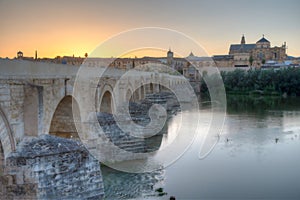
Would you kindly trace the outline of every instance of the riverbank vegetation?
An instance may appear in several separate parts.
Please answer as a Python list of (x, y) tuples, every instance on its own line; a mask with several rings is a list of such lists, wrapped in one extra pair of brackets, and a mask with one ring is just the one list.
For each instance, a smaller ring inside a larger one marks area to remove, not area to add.
[[(271, 111), (276, 110), (295, 111), (295, 110), (299, 111), (300, 109), (300, 98), (298, 97), (291, 97), (283, 98), (280, 96), (264, 96), (242, 95), (232, 95), (228, 94), (226, 98), (227, 102), (227, 110), (228, 114), (236, 114), (238, 115), (242, 113), (254, 114), (258, 116), (264, 117), (269, 115)], [(276, 113), (279, 114), (280, 116), (280, 113)]]
[[(247, 71), (238, 69), (233, 71), (226, 72), (222, 71), (221, 74), (224, 84), (225, 89), (227, 94), (253, 95), (260, 96), (262, 95), (267, 96), (300, 96), (300, 68), (285, 68), (287, 69), (273, 70), (266, 70), (254, 69)], [(204, 80), (202, 80), (201, 93), (207, 94), (208, 90)], [(209, 76), (205, 78), (210, 78)]]

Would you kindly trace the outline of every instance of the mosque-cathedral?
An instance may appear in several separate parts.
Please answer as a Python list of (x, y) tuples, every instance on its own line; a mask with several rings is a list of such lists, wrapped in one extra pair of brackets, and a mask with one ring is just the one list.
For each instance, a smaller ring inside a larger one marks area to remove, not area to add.
[(280, 47), (274, 46), (276, 47), (271, 47), (271, 43), (264, 36), (259, 40), (255, 43), (247, 44), (245, 37), (243, 34), (240, 44), (230, 44), (229, 55), (220, 55), (212, 56), (218, 67), (246, 67), (251, 66), (259, 68), (263, 65), (268, 61), (271, 61), (279, 63), (283, 62), (287, 58), (286, 51), (286, 42)]

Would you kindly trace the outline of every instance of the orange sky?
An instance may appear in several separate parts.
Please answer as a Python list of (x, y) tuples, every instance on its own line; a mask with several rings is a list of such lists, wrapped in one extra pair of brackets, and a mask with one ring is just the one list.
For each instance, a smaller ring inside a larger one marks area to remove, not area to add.
[[(275, 46), (279, 46), (285, 41), (287, 42), (289, 55), (300, 56), (300, 29), (298, 25), (300, 17), (299, 11), (300, 5), (298, 0), (276, 1), (264, 0), (266, 1), (255, 0), (250, 4), (246, 1), (233, 0), (229, 1), (193, 1), (141, 1), (134, 0), (114, 1), (102, 1), (97, 0), (85, 1), (75, 0), (71, 1), (65, 0), (58, 0), (50, 1), (42, 0), (38, 1), (32, 0), (23, 1), (19, 0), (0, 0), (0, 57), (15, 57), (17, 52), (21, 50), (25, 56), (33, 56), (37, 49), (39, 57), (52, 57), (66, 55), (84, 56), (85, 52), (90, 53), (102, 42), (114, 35), (126, 30), (139, 27), (151, 26), (168, 28), (180, 31), (195, 39), (198, 43), (202, 45), (209, 55), (220, 54), (227, 54), (230, 43), (239, 43), (242, 34), (246, 34), (246, 42), (253, 43), (260, 39), (262, 34)], [(160, 56), (166, 53), (158, 51), (153, 54)], [(176, 52), (176, 45), (171, 49)], [(269, 12), (264, 12), (267, 7)]]

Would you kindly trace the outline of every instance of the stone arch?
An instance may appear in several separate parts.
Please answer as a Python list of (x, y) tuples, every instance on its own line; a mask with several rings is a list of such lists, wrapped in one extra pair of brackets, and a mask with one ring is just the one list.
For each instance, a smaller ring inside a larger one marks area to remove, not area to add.
[(128, 87), (126, 94), (126, 100), (131, 101), (132, 101), (132, 90), (129, 88)]
[(140, 98), (141, 100), (145, 98), (145, 81), (143, 77), (141, 77), (140, 84), (141, 82), (140, 91)]
[(149, 88), (150, 86), (150, 92), (151, 94), (154, 93), (154, 86), (152, 82), (151, 81)]
[(100, 107), (99, 107), (100, 112), (111, 113), (112, 115), (113, 111), (113, 100), (112, 93), (110, 91), (106, 90), (103, 94), (100, 102)]
[(16, 150), (15, 142), (13, 137), (12, 130), (9, 123), (7, 118), (4, 112), (0, 106), (0, 141), (4, 159), (8, 156), (8, 154)]
[(140, 92), (141, 94), (140, 99), (144, 99), (145, 97), (145, 89), (143, 83), (140, 88)]
[(132, 97), (133, 95), (133, 101), (135, 101), (135, 102), (139, 100), (140, 98), (139, 91), (137, 88), (133, 93)]
[(124, 95), (123, 102), (128, 101), (133, 101), (133, 88), (131, 83), (130, 80), (127, 80), (126, 84), (125, 82), (126, 87), (122, 90), (123, 93), (122, 94)]
[(5, 160), (4, 153), (1, 141), (0, 142), (0, 176), (2, 176), (4, 172), (4, 171), (5, 161), (4, 163)]
[[(99, 96), (96, 109), (98, 113), (99, 112), (102, 112), (113, 113), (115, 108), (115, 97), (113, 92), (113, 88), (110, 85), (106, 84), (99, 90)], [(103, 103), (105, 104), (102, 104)]]
[(75, 123), (78, 119), (74, 119), (74, 114), (76, 114), (76, 116), (79, 116), (79, 106), (77, 102), (73, 96), (69, 95), (67, 95), (59, 102), (56, 108), (52, 117), (50, 125), (49, 134), (65, 138), (79, 138)]

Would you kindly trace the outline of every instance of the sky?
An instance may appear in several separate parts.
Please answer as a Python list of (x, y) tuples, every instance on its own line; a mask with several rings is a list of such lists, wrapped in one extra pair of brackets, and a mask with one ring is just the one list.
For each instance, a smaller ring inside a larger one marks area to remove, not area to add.
[[(287, 51), (288, 55), (300, 57), (300, 0), (294, 0), (178, 0), (88, 0), (4, 0), (0, 0), (0, 57), (14, 58), (19, 50), (23, 52), (25, 56), (34, 56), (36, 49), (39, 57), (51, 57), (67, 55), (81, 56), (92, 51), (100, 44), (114, 35), (127, 30), (144, 27), (159, 27), (171, 29), (184, 33), (199, 43), (209, 55), (228, 54), (229, 44), (240, 43), (242, 33), (246, 38), (246, 43), (254, 43), (264, 35), (270, 41), (272, 46), (281, 46), (285, 41), (288, 47)], [(176, 51), (176, 46), (171, 46), (172, 50)], [(158, 51), (156, 55), (166, 52)]]

